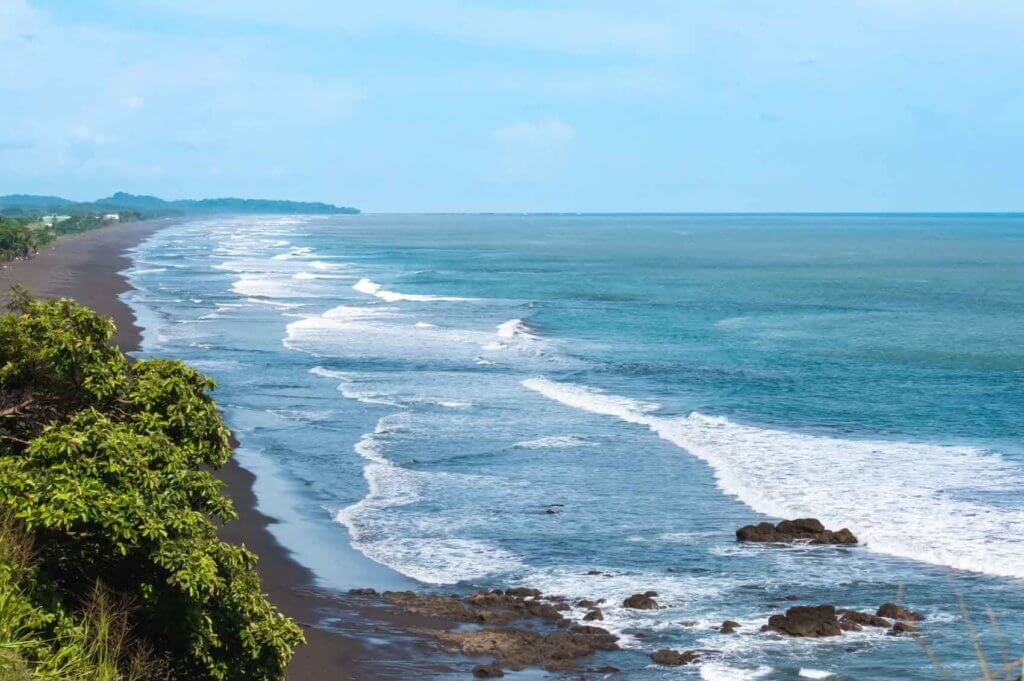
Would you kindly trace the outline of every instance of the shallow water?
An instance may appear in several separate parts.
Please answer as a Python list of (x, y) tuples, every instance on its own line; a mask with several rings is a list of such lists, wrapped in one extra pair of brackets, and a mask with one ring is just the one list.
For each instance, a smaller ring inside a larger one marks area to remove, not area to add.
[[(615, 657), (634, 677), (764, 678), (932, 679), (938, 676), (917, 643), (869, 631), (823, 641), (785, 640), (756, 631), (769, 615), (785, 608), (784, 596), (871, 610), (904, 590), (908, 605), (926, 614), (926, 640), (956, 679), (979, 675), (956, 598), (963, 594), (993, 662), (1002, 652), (984, 612), (991, 607), (1013, 657), (1024, 654), (1024, 343), (1024, 218), (1007, 216), (350, 216), (339, 218), (267, 217), (200, 219), (163, 230), (137, 248), (128, 298), (145, 326), (144, 352), (182, 357), (218, 380), (217, 398), (241, 441), (243, 463), (260, 470), (260, 504), (284, 522), (274, 528), (280, 539), (332, 587), (445, 585), (445, 590), (520, 583), (573, 597), (608, 598), (605, 624), (634, 652)], [(851, 529), (867, 544), (858, 548), (737, 546), (733, 531), (746, 522), (808, 515)], [(649, 667), (645, 652), (667, 646), (717, 651), (701, 668), (667, 671)], [(665, 609), (643, 613), (614, 607), (626, 594), (655, 589)], [(710, 630), (726, 618), (742, 622), (741, 634), (726, 637)]]

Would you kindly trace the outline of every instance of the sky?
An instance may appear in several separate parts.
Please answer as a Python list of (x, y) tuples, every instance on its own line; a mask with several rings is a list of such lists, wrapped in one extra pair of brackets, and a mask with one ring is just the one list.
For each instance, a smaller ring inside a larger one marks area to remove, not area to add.
[(378, 212), (574, 211), (587, 212), (928, 211), (1024, 211), (1024, 3), (1016, 0), (424, 0), (357, 2), (317, 0), (0, 0), (0, 193), (54, 194), (84, 200), (124, 191), (174, 198), (233, 196), (326, 201)]

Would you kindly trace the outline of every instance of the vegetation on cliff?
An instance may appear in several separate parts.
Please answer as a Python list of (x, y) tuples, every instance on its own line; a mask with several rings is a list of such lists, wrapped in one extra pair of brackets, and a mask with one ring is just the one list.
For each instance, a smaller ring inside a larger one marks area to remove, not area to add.
[(233, 508), (209, 470), (223, 465), (231, 455), (227, 432), (210, 395), (214, 382), (179, 361), (148, 359), (132, 362), (109, 342), (115, 329), (111, 321), (67, 299), (43, 302), (16, 291), (8, 312), (0, 315), (0, 679), (121, 679), (152, 678), (228, 680), (280, 679), (302, 632), (267, 601), (255, 571), (256, 555), (217, 538), (217, 526), (235, 517)]

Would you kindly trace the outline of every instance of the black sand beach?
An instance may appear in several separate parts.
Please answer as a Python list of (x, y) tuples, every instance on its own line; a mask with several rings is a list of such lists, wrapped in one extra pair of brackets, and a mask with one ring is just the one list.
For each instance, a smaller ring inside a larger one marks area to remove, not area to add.
[[(257, 510), (252, 474), (232, 461), (217, 475), (225, 484), (239, 517), (223, 529), (223, 538), (246, 546), (257, 553), (264, 589), (279, 608), (303, 626), (309, 644), (299, 647), (289, 668), (289, 678), (299, 681), (383, 678), (381, 674), (367, 668), (364, 648), (356, 638), (314, 626), (328, 611), (350, 610), (343, 597), (318, 590), (311, 572), (294, 561), (267, 529), (273, 520)], [(115, 341), (126, 353), (139, 350), (141, 334), (132, 310), (118, 298), (130, 285), (119, 273), (131, 264), (124, 252), (171, 221), (164, 219), (120, 224), (60, 239), (32, 258), (0, 264), (0, 290), (4, 299), (11, 285), (19, 283), (37, 297), (70, 297), (112, 318), (117, 326)]]

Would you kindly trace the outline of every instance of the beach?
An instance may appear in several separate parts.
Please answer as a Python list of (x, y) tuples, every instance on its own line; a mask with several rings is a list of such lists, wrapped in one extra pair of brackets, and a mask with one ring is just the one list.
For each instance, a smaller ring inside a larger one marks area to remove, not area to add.
[[(1022, 218), (997, 216), (377, 216), (215, 216), (162, 224), (123, 225), (61, 241), (33, 260), (12, 264), (0, 282), (21, 278), (37, 295), (74, 295), (116, 318), (123, 348), (184, 360), (218, 381), (215, 398), (236, 438), (236, 458), (220, 475), (241, 516), (222, 535), (254, 549), (270, 600), (302, 624), (310, 643), (297, 649), (289, 679), (459, 678), (495, 658), (525, 679), (574, 667), (578, 674), (616, 667), (624, 678), (662, 678), (661, 662), (695, 664), (701, 679), (900, 678), (931, 681), (936, 673), (911, 636), (876, 625), (837, 631), (836, 611), (865, 618), (895, 600), (925, 617), (916, 625), (956, 679), (974, 676), (978, 662), (965, 639), (959, 595), (979, 617), (987, 607), (1012, 639), (1024, 631), (1019, 490), (1024, 481), (1019, 435), (1020, 317), (1005, 313), (1019, 303)], [(824, 544), (737, 542), (738, 528), (810, 516), (856, 540)], [(792, 638), (761, 627), (790, 608), (825, 605), (832, 628), (822, 639)], [(1000, 633), (980, 632), (984, 646), (1001, 646)]]
[[(232, 499), (238, 518), (223, 528), (222, 535), (225, 540), (244, 545), (259, 555), (258, 568), (265, 591), (275, 605), (302, 625), (308, 644), (298, 648), (289, 669), (289, 679), (304, 681), (382, 678), (381, 674), (370, 671), (364, 647), (354, 638), (313, 625), (329, 612), (353, 608), (343, 597), (318, 588), (310, 571), (296, 562), (266, 529), (274, 520), (257, 510), (252, 474), (232, 459), (216, 476), (225, 483), (227, 495)], [(113, 319), (118, 330), (113, 341), (126, 353), (138, 351), (141, 339), (141, 330), (131, 309), (119, 297), (131, 287), (121, 272), (132, 264), (126, 252), (156, 231), (173, 223), (172, 218), (123, 223), (59, 239), (32, 258), (0, 264), (0, 298), (5, 298), (11, 285), (19, 283), (39, 298), (70, 297)]]

